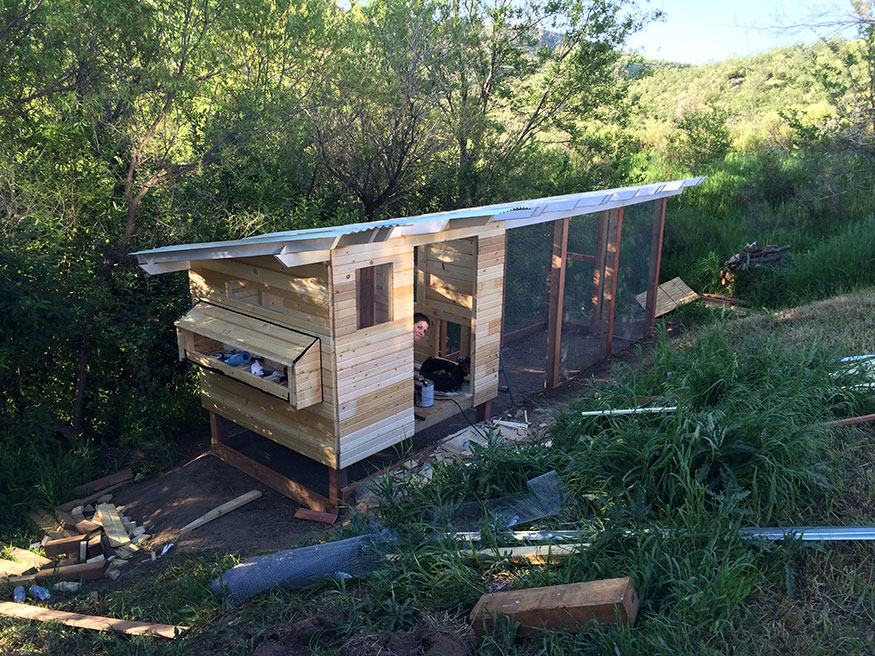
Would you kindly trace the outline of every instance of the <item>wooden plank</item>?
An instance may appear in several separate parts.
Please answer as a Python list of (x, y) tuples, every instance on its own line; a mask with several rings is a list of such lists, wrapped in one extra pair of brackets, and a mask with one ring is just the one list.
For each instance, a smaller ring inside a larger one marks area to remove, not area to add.
[(61, 538), (48, 541), (43, 545), (43, 549), (47, 556), (72, 555), (78, 555), (80, 550), (79, 544), (88, 537), (84, 535), (75, 535), (69, 537)]
[(295, 518), (310, 521), (314, 521), (329, 525), (333, 525), (336, 521), (338, 517), (337, 512), (331, 513), (311, 510), (311, 509), (302, 507), (297, 509), (293, 516)]
[(620, 207), (609, 212), (609, 223), (608, 238), (606, 246), (604, 276), (604, 285), (601, 303), (601, 339), (600, 348), (604, 359), (610, 358), (611, 354), (616, 302), (616, 293), (618, 281), (618, 270), (624, 209)]
[(520, 623), (518, 634), (522, 636), (537, 636), (543, 629), (576, 632), (584, 631), (593, 620), (603, 624), (621, 623), (631, 625), (635, 621), (640, 603), (637, 593), (629, 577), (501, 592), (483, 595), (472, 610), (470, 617), (473, 632), (479, 636), (494, 630), (495, 622), (507, 618), (511, 624)]
[(601, 322), (602, 299), (604, 288), (605, 259), (610, 211), (601, 211), (599, 215), (597, 234), (597, 243), (593, 279), (593, 286), (590, 317), (590, 333), (595, 334)]
[(213, 509), (187, 524), (179, 530), (178, 535), (181, 536), (229, 513), (261, 497), (263, 492), (257, 490), (253, 490), (237, 497)]
[(10, 583), (17, 584), (33, 581), (41, 582), (47, 580), (96, 580), (104, 578), (107, 561), (102, 562), (71, 564), (45, 568), (33, 574), (17, 577), (13, 577), (9, 579)]
[(652, 333), (655, 326), (656, 309), (661, 260), (662, 247), (664, 231), (666, 204), (668, 200), (664, 198), (656, 201), (651, 236), (651, 245), (648, 276), (648, 287), (646, 292), (645, 313), (645, 321), (648, 328), (648, 333)]
[(18, 562), (6, 559), (0, 559), (0, 575), (10, 577), (23, 575), (36, 569), (35, 565), (25, 562)]
[(172, 639), (184, 631), (189, 630), (187, 626), (161, 624), (130, 621), (98, 616), (81, 614), (10, 602), (0, 602), (0, 614), (9, 617), (48, 622), (56, 622), (69, 626), (101, 631), (110, 631), (134, 635), (146, 635)]
[(112, 504), (99, 504), (96, 508), (96, 515), (99, 519), (110, 545), (115, 548), (130, 544), (130, 539), (126, 531), (116, 507)]
[(75, 494), (82, 494), (96, 491), (118, 483), (122, 483), (133, 480), (134, 476), (132, 469), (128, 468), (115, 473), (74, 487), (71, 491)]
[(550, 388), (556, 387), (559, 383), (560, 376), (559, 367), (561, 356), (561, 337), (564, 297), (567, 247), (570, 219), (566, 218), (561, 220), (551, 222), (551, 252), (548, 294), (546, 372), (545, 387)]
[(8, 551), (10, 557), (20, 563), (28, 564), (38, 569), (43, 567), (46, 565), (51, 563), (51, 560), (31, 551), (12, 546)]
[(80, 499), (74, 499), (58, 506), (58, 510), (65, 512), (69, 512), (77, 506), (84, 506), (93, 503), (105, 495), (127, 484), (127, 482), (122, 482), (112, 485)]

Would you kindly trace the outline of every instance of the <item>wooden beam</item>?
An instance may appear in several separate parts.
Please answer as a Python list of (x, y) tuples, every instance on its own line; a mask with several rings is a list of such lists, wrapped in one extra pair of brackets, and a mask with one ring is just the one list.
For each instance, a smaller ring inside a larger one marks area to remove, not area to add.
[(229, 513), (244, 505), (249, 503), (262, 496), (262, 492), (258, 490), (253, 490), (237, 497), (211, 510), (187, 524), (179, 530), (178, 535), (181, 536)]
[(605, 255), (604, 282), (602, 290), (602, 298), (600, 302), (600, 313), (601, 325), (600, 332), (602, 357), (607, 360), (611, 355), (615, 311), (621, 238), (624, 207), (609, 211), (609, 223)]
[(659, 283), (662, 247), (664, 231), (666, 204), (667, 199), (664, 198), (656, 201), (651, 235), (651, 244), (648, 279), (647, 296), (645, 307), (645, 318), (648, 334), (652, 334), (655, 326), (656, 303)]
[(74, 508), (78, 506), (84, 506), (96, 501), (106, 494), (107, 494), (127, 484), (127, 481), (123, 481), (109, 486), (83, 498), (72, 500), (58, 506), (58, 510), (64, 512), (69, 512)]
[(535, 324), (506, 333), (502, 334), (502, 343), (507, 344), (530, 335), (546, 329), (546, 322), (541, 321)]
[(35, 573), (17, 577), (13, 577), (9, 579), (10, 583), (15, 584), (23, 583), (32, 581), (57, 580), (95, 580), (104, 578), (107, 561), (102, 562), (71, 564), (45, 568)]
[(75, 487), (71, 491), (75, 494), (79, 494), (93, 492), (114, 485), (132, 480), (134, 477), (133, 471), (129, 468)]
[(596, 256), (594, 255), (583, 254), (571, 252), (567, 252), (566, 257), (567, 260), (584, 262), (589, 263), (596, 263)]
[(20, 576), (35, 569), (33, 564), (22, 562), (18, 562), (6, 559), (0, 559), (0, 576), (6, 576), (11, 577), (16, 576)]
[(115, 548), (130, 544), (130, 539), (118, 512), (116, 508), (113, 504), (98, 504), (95, 516), (99, 521), (102, 526), (110, 545)]
[(84, 535), (76, 535), (68, 537), (47, 541), (43, 546), (43, 550), (47, 556), (70, 555), (78, 556), (80, 549), (79, 543), (88, 538)]
[(8, 554), (18, 562), (31, 565), (37, 568), (41, 568), (51, 563), (49, 559), (27, 550), (16, 547), (11, 547)]
[(145, 635), (173, 639), (182, 632), (188, 630), (188, 626), (170, 625), (131, 621), (55, 610), (41, 607), (11, 602), (0, 602), (0, 614), (8, 617), (49, 622), (56, 622), (74, 627), (102, 631), (111, 631), (136, 635)]
[(547, 331), (546, 376), (545, 386), (549, 388), (557, 386), (559, 382), (559, 369), (565, 280), (567, 247), (570, 219), (567, 218), (551, 222), (551, 245), (550, 280), (548, 302)]
[(597, 234), (597, 246), (594, 265), (593, 287), (590, 316), (590, 331), (594, 334), (600, 325), (602, 301), (604, 284), (605, 262), (605, 256), (607, 240), (609, 211), (601, 211), (599, 215)]
[(519, 622), (518, 636), (537, 636), (543, 629), (582, 632), (593, 620), (603, 624), (620, 623), (632, 625), (635, 621), (640, 603), (637, 593), (629, 577), (501, 592), (483, 595), (472, 610), (470, 617), (473, 632), (478, 636), (493, 631), (496, 622), (506, 618), (513, 624)]

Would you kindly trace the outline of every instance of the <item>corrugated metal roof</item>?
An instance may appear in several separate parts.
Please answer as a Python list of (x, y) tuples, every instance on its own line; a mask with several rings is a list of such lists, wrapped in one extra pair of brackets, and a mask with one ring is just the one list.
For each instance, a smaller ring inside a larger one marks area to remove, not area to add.
[(394, 236), (437, 233), (449, 228), (480, 221), (484, 224), (492, 220), (506, 221), (507, 229), (602, 211), (645, 202), (680, 194), (685, 188), (698, 185), (705, 178), (699, 177), (615, 189), (587, 192), (519, 201), (364, 223), (271, 233), (228, 241), (176, 245), (136, 252), (140, 266), (150, 273), (160, 273), (188, 268), (190, 262), (194, 260), (272, 255), (287, 265), (328, 260), (329, 251), (342, 245), (384, 241)]

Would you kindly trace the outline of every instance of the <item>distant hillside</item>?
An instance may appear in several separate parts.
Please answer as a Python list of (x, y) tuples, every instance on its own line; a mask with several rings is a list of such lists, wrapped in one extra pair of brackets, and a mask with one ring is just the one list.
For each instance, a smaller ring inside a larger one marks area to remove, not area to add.
[(737, 126), (747, 123), (758, 123), (768, 116), (777, 116), (778, 111), (794, 107), (809, 107), (826, 102), (826, 97), (813, 81), (809, 71), (813, 56), (824, 48), (823, 43), (817, 42), (811, 45), (778, 48), (756, 56), (729, 59), (697, 66), (687, 66), (661, 62), (645, 61), (629, 72), (636, 76), (631, 89), (637, 98), (639, 121), (669, 122), (685, 110), (699, 108), (709, 104), (728, 111), (730, 126)]

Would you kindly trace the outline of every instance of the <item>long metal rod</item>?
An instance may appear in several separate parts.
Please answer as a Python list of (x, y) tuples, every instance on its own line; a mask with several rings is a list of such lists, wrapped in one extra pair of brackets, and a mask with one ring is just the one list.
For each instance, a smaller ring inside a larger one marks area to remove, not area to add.
[[(774, 540), (795, 539), (803, 541), (860, 541), (875, 540), (875, 526), (840, 527), (820, 526), (789, 526), (785, 527), (757, 528), (753, 527), (739, 529), (739, 535), (745, 539), (761, 539)], [(506, 533), (497, 536), (523, 541), (572, 540), (579, 540), (583, 537), (589, 537), (598, 531), (592, 530), (526, 530)], [(481, 533), (478, 531), (454, 532), (451, 536), (458, 540), (474, 542), (481, 540)], [(656, 532), (667, 534), (675, 532), (671, 529), (661, 529), (656, 531), (646, 528), (643, 532)]]
[(626, 415), (649, 413), (664, 413), (676, 411), (679, 406), (672, 406), (668, 407), (642, 407), (626, 409), (607, 410), (597, 411), (588, 411), (580, 412), (581, 416), (603, 416)]

